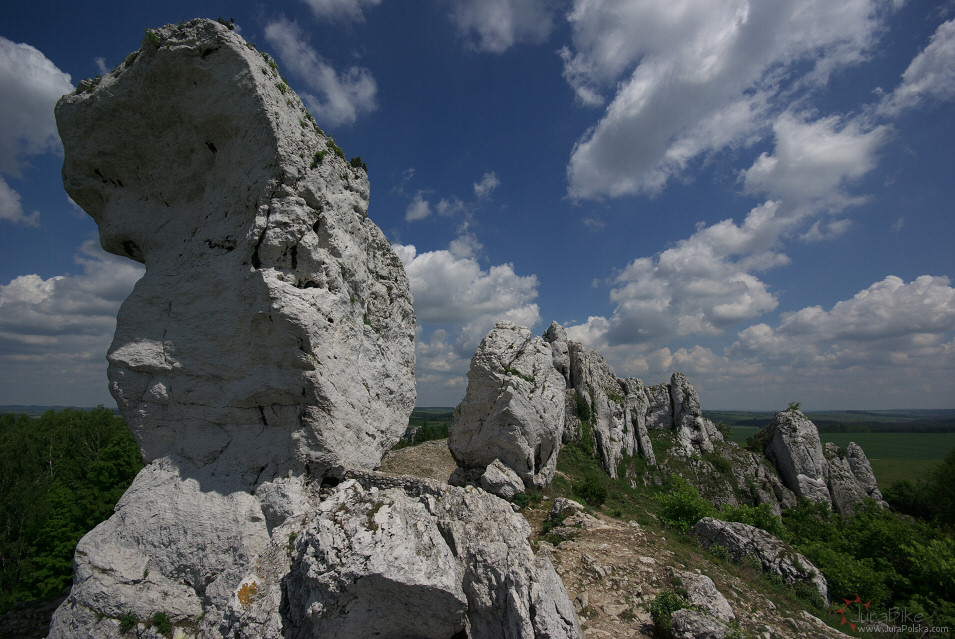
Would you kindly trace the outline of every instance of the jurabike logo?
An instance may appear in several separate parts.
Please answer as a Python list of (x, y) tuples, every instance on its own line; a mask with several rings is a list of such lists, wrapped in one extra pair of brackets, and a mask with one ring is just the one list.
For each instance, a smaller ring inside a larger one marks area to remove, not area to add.
[(835, 612), (842, 615), (840, 626), (849, 625), (852, 631), (875, 633), (920, 633), (924, 636), (929, 633), (933, 636), (949, 633), (949, 628), (931, 626), (928, 617), (922, 613), (912, 612), (905, 607), (891, 607), (883, 611), (870, 610), (871, 601), (865, 601), (857, 594), (855, 599), (843, 599), (844, 605)]

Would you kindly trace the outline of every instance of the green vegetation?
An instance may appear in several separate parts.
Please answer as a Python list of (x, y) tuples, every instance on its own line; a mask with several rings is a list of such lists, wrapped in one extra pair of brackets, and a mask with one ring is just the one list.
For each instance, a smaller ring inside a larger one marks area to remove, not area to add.
[(367, 165), (362, 161), (360, 156), (356, 156), (349, 161), (350, 165), (354, 168), (359, 168), (367, 172)]
[(420, 444), (429, 441), (447, 438), (449, 435), (449, 431), (452, 418), (453, 409), (440, 407), (436, 408), (425, 408), (414, 408), (409, 419), (409, 423), (404, 436), (394, 448), (395, 450)]
[(232, 16), (227, 20), (220, 16), (216, 21), (225, 26), (230, 30), (235, 30), (235, 20)]
[(51, 410), (35, 419), (26, 415), (0, 414), (0, 576), (0, 609), (5, 610), (15, 602), (55, 596), (71, 583), (74, 547), (84, 534), (111, 515), (114, 505), (143, 465), (138, 448), (122, 419), (101, 406), (90, 411), (68, 409), (58, 412)]
[(337, 156), (343, 160), (345, 159), (345, 155), (342, 149), (337, 145), (333, 139), (329, 138), (326, 141), (326, 146)]
[(857, 507), (853, 517), (844, 518), (816, 504), (804, 503), (784, 514), (788, 540), (823, 572), (829, 583), (830, 597), (835, 602), (860, 596), (871, 603), (870, 611), (874, 613), (892, 608), (903, 608), (932, 620), (930, 625), (955, 625), (955, 538), (936, 527), (880, 508), (872, 502)]
[(657, 631), (665, 637), (669, 637), (672, 632), (671, 618), (672, 614), (678, 610), (689, 607), (689, 605), (685, 598), (674, 590), (663, 590), (648, 604), (647, 609)]
[(313, 169), (322, 163), (327, 153), (327, 150), (319, 150), (314, 154), (313, 159), (310, 166)]
[(940, 465), (933, 470), (929, 476), (913, 481), (903, 479), (885, 490), (885, 497), (896, 510), (947, 527), (950, 531), (955, 529), (955, 495), (952, 490), (955, 485), (955, 447), (953, 447)]
[[(711, 561), (749, 581), (755, 581), (778, 604), (790, 608), (808, 608), (837, 627), (842, 615), (835, 614), (845, 600), (859, 596), (870, 603), (870, 614), (885, 616), (892, 607), (923, 615), (930, 625), (955, 627), (955, 527), (949, 519), (955, 515), (950, 489), (955, 483), (955, 450), (929, 479), (906, 487), (905, 499), (887, 490), (901, 513), (882, 509), (870, 501), (858, 507), (853, 517), (844, 517), (808, 502), (777, 517), (767, 505), (716, 508), (692, 484), (673, 472), (694, 472), (691, 465), (670, 464), (670, 471), (649, 467), (641, 457), (625, 458), (618, 467), (619, 479), (612, 479), (602, 470), (592, 448), (579, 442), (566, 444), (561, 451), (553, 484), (543, 492), (546, 499), (561, 496), (586, 501), (590, 509), (625, 520), (633, 519), (649, 529), (665, 533), (667, 545), (686, 566)], [(757, 562), (731, 563), (729, 554), (718, 546), (705, 553), (687, 532), (700, 518), (707, 516), (754, 525), (784, 540), (814, 563), (828, 579), (833, 603), (827, 610), (815, 590), (808, 584), (786, 585), (779, 578), (762, 571)], [(663, 637), (670, 613), (681, 607), (678, 590), (669, 589), (648, 604), (654, 621)], [(658, 459), (670, 463), (668, 432), (650, 432)], [(563, 540), (549, 531), (556, 523), (541, 527), (538, 538), (557, 544)], [(921, 520), (906, 516), (907, 508)], [(712, 462), (710, 454), (702, 459)]]
[(145, 48), (147, 44), (152, 46), (155, 48), (159, 48), (161, 45), (161, 41), (157, 33), (151, 29), (146, 28), (144, 38), (141, 45)]

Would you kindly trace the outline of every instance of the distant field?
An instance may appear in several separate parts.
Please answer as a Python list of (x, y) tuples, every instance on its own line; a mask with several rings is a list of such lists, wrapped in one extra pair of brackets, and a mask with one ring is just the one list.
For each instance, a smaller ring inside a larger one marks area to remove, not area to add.
[[(955, 445), (955, 433), (828, 433), (824, 432), (819, 434), (823, 442), (833, 442), (844, 448), (853, 441), (862, 447), (871, 463), (880, 487), (885, 488), (902, 479), (914, 480), (929, 474)], [(730, 440), (744, 445), (747, 438), (759, 430), (757, 427), (732, 426)]]

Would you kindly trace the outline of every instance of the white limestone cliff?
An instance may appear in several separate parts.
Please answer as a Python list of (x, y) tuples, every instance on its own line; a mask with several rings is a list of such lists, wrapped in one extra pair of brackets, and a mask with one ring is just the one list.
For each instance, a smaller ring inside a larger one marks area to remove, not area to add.
[(90, 89), (62, 97), (55, 112), (64, 147), (64, 184), (70, 196), (96, 220), (104, 249), (144, 263), (147, 271), (119, 312), (115, 337), (108, 353), (110, 389), (148, 461), (172, 454), (219, 475), (239, 476), (251, 486), (288, 472), (339, 473), (346, 467), (373, 468), (403, 432), (415, 400), (413, 339), (415, 323), (408, 280), (387, 239), (367, 216), (369, 188), (366, 172), (345, 162), (265, 57), (218, 22), (200, 20), (150, 31), (140, 51)]

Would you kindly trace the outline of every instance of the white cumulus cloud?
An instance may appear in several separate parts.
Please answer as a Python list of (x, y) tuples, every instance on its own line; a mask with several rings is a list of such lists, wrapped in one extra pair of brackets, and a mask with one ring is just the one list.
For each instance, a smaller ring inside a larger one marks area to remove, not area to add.
[(61, 71), (37, 49), (27, 44), (18, 44), (0, 36), (0, 84), (3, 88), (3, 97), (0, 101), (0, 171), (19, 176), (23, 159), (27, 156), (58, 150), (60, 146), (53, 114), (54, 105), (61, 96), (73, 89), (69, 75)]
[(536, 275), (519, 276), (511, 264), (493, 265), (484, 269), (474, 255), (481, 246), (472, 235), (464, 235), (452, 244), (451, 250), (438, 250), (419, 253), (413, 245), (392, 245), (404, 265), (411, 286), (419, 329), (416, 341), (416, 376), (420, 388), (431, 394), (432, 399), (421, 399), (426, 403), (441, 405), (457, 404), (463, 394), (468, 363), (481, 340), (497, 321), (506, 320), (530, 327), (540, 322), (539, 308), (535, 301), (539, 284)]
[(82, 269), (81, 273), (43, 278), (36, 274), (20, 275), (0, 287), (0, 378), (4, 389), (4, 403), (46, 403), (45, 397), (56, 396), (64, 403), (83, 405), (100, 402), (108, 403), (105, 356), (114, 331), (118, 308), (143, 273), (143, 266), (126, 259), (106, 254), (93, 242), (86, 242), (75, 260)]
[(311, 8), (315, 16), (333, 21), (351, 22), (364, 22), (364, 13), (366, 9), (370, 9), (380, 4), (381, 0), (303, 0), (303, 2)]
[(39, 211), (33, 211), (29, 213), (25, 213), (22, 206), (19, 193), (10, 187), (4, 178), (0, 175), (0, 220), (5, 220), (17, 224), (21, 224), (29, 226), (38, 226)]
[(932, 99), (941, 101), (955, 99), (955, 20), (949, 20), (938, 27), (929, 44), (910, 64), (903, 74), (901, 84), (883, 100), (879, 110), (886, 114), (893, 115)]
[(799, 97), (826, 82), (831, 72), (865, 59), (870, 54), (891, 4), (880, 0), (848, 0), (838, 3), (804, 0), (782, 3), (756, 3), (745, 0), (690, 0), (679, 2), (577, 0), (568, 16), (573, 29), (573, 46), (562, 50), (566, 78), (583, 104), (598, 105), (610, 100), (600, 120), (576, 143), (567, 168), (570, 195), (577, 198), (659, 193), (672, 178), (682, 175), (693, 161), (723, 149), (747, 145), (761, 138), (776, 114)]
[(277, 51), (277, 55), (283, 66), (291, 71), (293, 75), (303, 83), (305, 88), (300, 94), (306, 105), (320, 122), (331, 126), (354, 123), (360, 116), (376, 110), (377, 85), (370, 71), (366, 68), (355, 66), (339, 71), (321, 57), (309, 43), (306, 33), (295, 23), (283, 17), (268, 24), (265, 29), (266, 40)]
[(865, 175), (875, 167), (878, 150), (888, 138), (889, 128), (883, 125), (867, 129), (859, 118), (846, 121), (837, 116), (807, 121), (786, 112), (774, 122), (775, 145), (773, 153), (762, 153), (750, 168), (742, 173), (745, 191), (754, 194), (767, 194), (790, 202), (823, 204), (832, 209), (841, 209), (853, 199), (845, 192), (844, 185)]
[(520, 43), (539, 44), (547, 40), (554, 26), (555, 2), (546, 0), (454, 0), (451, 4), (451, 19), (470, 46), (477, 50), (499, 54)]

